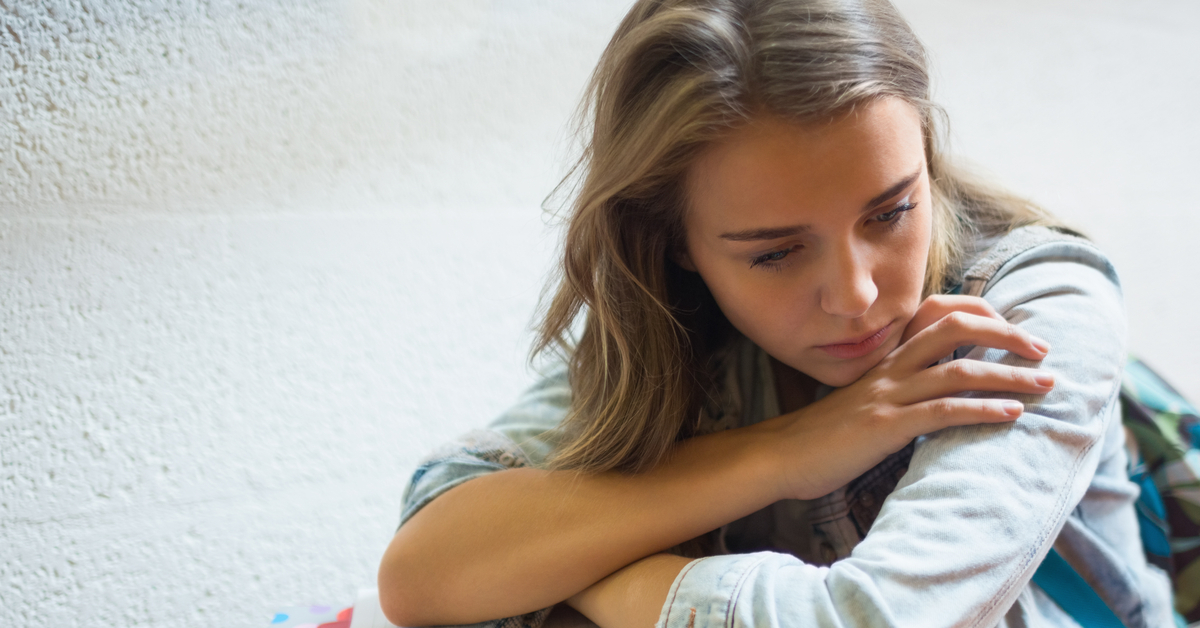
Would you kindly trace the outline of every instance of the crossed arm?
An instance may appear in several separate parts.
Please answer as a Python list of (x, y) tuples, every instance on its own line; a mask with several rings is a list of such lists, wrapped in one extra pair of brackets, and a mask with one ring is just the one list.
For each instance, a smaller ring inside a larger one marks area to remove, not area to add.
[(400, 528), (382, 560), (379, 578), (382, 606), (390, 619), (403, 625), (462, 624), (522, 614), (566, 600), (604, 627), (654, 622), (671, 584), (687, 561), (658, 552), (786, 498), (813, 499), (843, 485), (916, 437), (952, 425), (1012, 421), (1022, 410), (1001, 399), (953, 397), (965, 391), (1043, 394), (1051, 389), (1042, 373), (1031, 369), (977, 361), (957, 361), (933, 368), (925, 367), (963, 345), (992, 347), (1036, 361), (1047, 356), (1047, 347), (1027, 332), (1005, 322), (980, 299), (942, 297), (927, 301), (907, 330), (904, 343), (858, 382), (802, 409), (751, 426), (683, 441), (656, 469), (634, 476), (611, 473), (589, 475), (528, 469), (502, 471), (466, 482), (433, 500)]

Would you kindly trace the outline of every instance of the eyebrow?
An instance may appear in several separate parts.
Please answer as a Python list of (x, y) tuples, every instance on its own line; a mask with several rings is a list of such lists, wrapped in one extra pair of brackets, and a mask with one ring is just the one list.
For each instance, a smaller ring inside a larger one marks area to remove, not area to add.
[[(718, 236), (722, 239), (733, 241), (748, 241), (771, 240), (798, 234), (810, 230), (807, 225), (790, 226), (755, 229), (725, 233)], [(924, 170), (919, 168), (917, 171), (894, 184), (886, 190), (870, 200), (864, 207), (864, 212), (872, 209), (915, 183)]]

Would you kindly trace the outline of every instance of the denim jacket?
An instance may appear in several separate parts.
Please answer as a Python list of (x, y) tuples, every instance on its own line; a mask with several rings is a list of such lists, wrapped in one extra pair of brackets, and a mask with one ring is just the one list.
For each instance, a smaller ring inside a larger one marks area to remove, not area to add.
[[(922, 437), (837, 491), (816, 500), (783, 500), (710, 534), (707, 555), (688, 563), (671, 586), (657, 628), (916, 626), (1038, 627), (1079, 625), (1029, 579), (1052, 546), (1083, 576), (1128, 628), (1172, 626), (1169, 582), (1164, 573), (1145, 561), (1133, 507), (1138, 489), (1129, 480), (1118, 396), (1124, 360), (1125, 323), (1118, 279), (1108, 259), (1089, 242), (1039, 227), (1019, 229), (982, 249), (964, 276), (963, 293), (984, 297), (1008, 321), (1051, 343), (1052, 351), (1039, 367), (1055, 373), (1057, 387), (1045, 396), (1011, 395), (1026, 404), (1025, 414), (1014, 423), (952, 427)], [(555, 429), (571, 400), (565, 367), (558, 366), (485, 430), (473, 431), (424, 459), (405, 491), (401, 524), (436, 496), (469, 479), (504, 469), (541, 464), (555, 447)], [(780, 414), (766, 353), (746, 340), (729, 348), (719, 402), (703, 410), (702, 433), (748, 425)], [(1034, 364), (1006, 351), (964, 346), (952, 356), (1028, 367)], [(490, 628), (540, 627), (551, 609), (481, 624)]]

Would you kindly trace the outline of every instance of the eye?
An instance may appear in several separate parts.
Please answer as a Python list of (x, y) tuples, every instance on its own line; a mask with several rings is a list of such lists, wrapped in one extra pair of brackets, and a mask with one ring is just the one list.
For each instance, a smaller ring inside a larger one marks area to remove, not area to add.
[(889, 223), (895, 221), (903, 213), (916, 208), (916, 203), (909, 202), (906, 198), (901, 205), (887, 212), (874, 216), (870, 221), (881, 223)]
[(794, 245), (785, 249), (771, 252), (755, 257), (750, 260), (750, 267), (753, 268), (757, 266), (772, 267), (797, 250), (799, 246)]

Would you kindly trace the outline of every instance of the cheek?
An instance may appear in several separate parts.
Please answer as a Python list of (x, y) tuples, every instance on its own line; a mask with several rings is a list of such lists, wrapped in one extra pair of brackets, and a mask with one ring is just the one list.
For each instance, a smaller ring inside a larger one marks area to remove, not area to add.
[(928, 220), (914, 221), (912, 231), (905, 234), (905, 238), (893, 242), (878, 250), (873, 277), (879, 294), (876, 316), (891, 315), (912, 316), (922, 301), (930, 249), (930, 234)]
[(767, 279), (746, 281), (745, 275), (738, 275), (736, 280), (724, 282), (717, 280), (718, 286), (709, 285), (719, 307), (735, 328), (769, 353), (783, 360), (807, 343), (807, 334), (813, 331), (815, 315), (811, 308), (814, 298), (807, 292), (802, 281), (772, 275)]
[(730, 273), (708, 273), (702, 275), (720, 309), (734, 325), (744, 332), (744, 326), (753, 324), (764, 317), (764, 312), (773, 312), (776, 308), (771, 294), (756, 288), (752, 283), (741, 281)]
[[(914, 264), (916, 268), (915, 275), (921, 286), (918, 290), (923, 291), (923, 288), (928, 267), (932, 242), (932, 233), (933, 225), (931, 216), (927, 214), (921, 231), (922, 237), (919, 244), (915, 247), (914, 256)], [(917, 298), (919, 299), (921, 295), (919, 294)]]
[(904, 239), (904, 244), (896, 253), (892, 270), (886, 283), (897, 286), (915, 302), (919, 302), (922, 296), (931, 248), (932, 236), (932, 221), (929, 213), (924, 211), (915, 222), (912, 237)]
[(786, 319), (794, 318), (797, 304), (789, 297), (789, 293), (770, 281), (747, 280), (744, 273), (738, 270), (702, 268), (701, 275), (721, 310), (733, 325), (748, 336), (759, 336), (773, 328), (787, 324)]
[(919, 300), (924, 286), (929, 254), (929, 248), (926, 241), (916, 243), (908, 250), (903, 252), (887, 282), (901, 288), (906, 294), (910, 294), (911, 298)]

